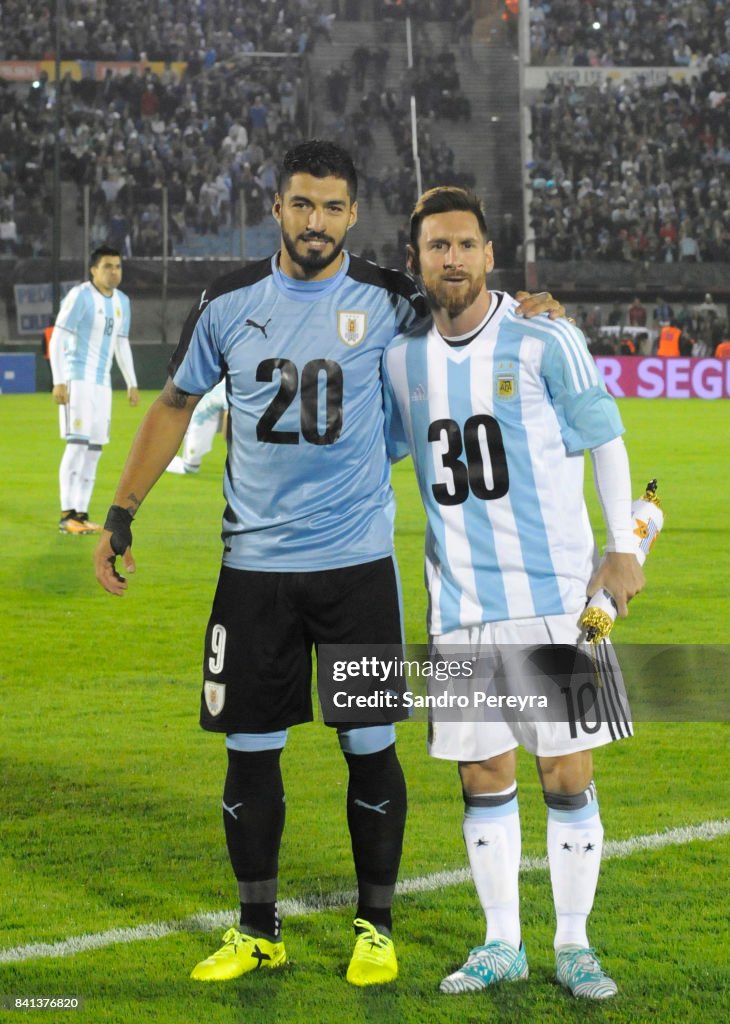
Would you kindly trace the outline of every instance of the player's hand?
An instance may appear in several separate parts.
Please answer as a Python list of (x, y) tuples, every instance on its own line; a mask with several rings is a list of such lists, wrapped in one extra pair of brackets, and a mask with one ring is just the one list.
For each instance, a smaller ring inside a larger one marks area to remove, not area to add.
[(551, 320), (564, 317), (566, 313), (565, 307), (548, 292), (531, 293), (524, 291), (517, 291), (515, 297), (519, 303), (515, 311), (519, 315), (529, 318), (546, 312)]
[(64, 405), (68, 404), (68, 388), (66, 384), (53, 385), (52, 396), (56, 404), (60, 405)]
[(634, 554), (611, 552), (605, 555), (598, 568), (591, 579), (587, 588), (587, 597), (591, 597), (602, 588), (613, 596), (620, 617), (625, 618), (628, 614), (628, 602), (645, 587), (645, 579), (643, 570)]
[[(105, 529), (102, 533), (95, 550), (94, 557), (96, 578), (103, 588), (115, 596), (122, 596), (128, 586), (127, 579), (118, 572), (116, 566), (117, 555), (114, 550), (111, 543), (112, 535), (110, 531)], [(125, 572), (132, 574), (136, 570), (136, 565), (129, 546), (127, 547), (121, 556)]]
[(139, 402), (139, 390), (135, 387), (130, 387), (128, 390), (128, 402), (131, 407), (136, 407)]
[(96, 577), (100, 584), (109, 592), (117, 596), (122, 596), (128, 585), (126, 579), (116, 570), (116, 557), (121, 555), (124, 568), (128, 573), (133, 573), (137, 568), (131, 552), (132, 539), (131, 526), (133, 519), (131, 511), (113, 504), (108, 513), (104, 528), (94, 554)]

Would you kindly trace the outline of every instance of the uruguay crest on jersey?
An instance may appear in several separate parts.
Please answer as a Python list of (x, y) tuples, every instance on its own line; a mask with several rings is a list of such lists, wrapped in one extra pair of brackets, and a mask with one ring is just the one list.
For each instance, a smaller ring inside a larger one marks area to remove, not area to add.
[(350, 347), (355, 347), (361, 343), (365, 336), (367, 328), (367, 313), (358, 311), (338, 311), (337, 317), (338, 329), (338, 335), (341, 341)]
[(225, 703), (226, 691), (226, 685), (221, 683), (204, 680), (204, 697), (208, 710), (212, 716), (218, 716), (222, 711)]

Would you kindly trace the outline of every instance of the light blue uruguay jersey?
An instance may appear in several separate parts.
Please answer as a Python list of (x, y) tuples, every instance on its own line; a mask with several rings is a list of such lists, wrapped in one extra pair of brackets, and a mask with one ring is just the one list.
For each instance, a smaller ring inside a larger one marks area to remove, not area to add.
[(448, 344), (433, 325), (422, 326), (395, 340), (385, 355), (384, 370), (388, 446), (394, 458), (412, 453), (421, 494), (427, 512), (426, 579), (429, 595), (429, 631), (435, 635), (485, 622), (565, 613), (582, 610), (596, 552), (583, 496), (583, 452), (619, 436), (624, 430), (615, 403), (607, 392), (580, 332), (563, 320), (551, 322), (545, 316), (527, 320), (514, 314), (516, 303), (508, 294), (492, 292), (491, 309), (482, 324), (459, 348)]
[(229, 408), (228, 451), (224, 480), (226, 507), (223, 518), (224, 564), (237, 568), (266, 571), (313, 571), (364, 563), (392, 554), (394, 506), (385, 442), (381, 367), (384, 348), (399, 332), (409, 328), (426, 309), (413, 280), (346, 253), (340, 271), (323, 282), (297, 282), (279, 272), (277, 257), (251, 264), (219, 280), (203, 292), (198, 306), (191, 312), (169, 367), (175, 386), (190, 394), (203, 394), (225, 376)]
[(111, 368), (118, 342), (128, 340), (130, 328), (130, 303), (126, 294), (116, 288), (110, 297), (105, 297), (90, 281), (73, 287), (64, 299), (54, 326), (61, 331), (63, 341), (66, 381), (81, 380), (107, 386), (111, 386)]

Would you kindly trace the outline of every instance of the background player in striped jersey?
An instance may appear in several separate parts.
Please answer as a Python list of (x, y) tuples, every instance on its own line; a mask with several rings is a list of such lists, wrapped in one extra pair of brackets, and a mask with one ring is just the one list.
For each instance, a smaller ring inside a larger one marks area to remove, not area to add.
[[(196, 966), (191, 976), (200, 981), (225, 981), (259, 968), (275, 968), (287, 961), (277, 913), (278, 857), (284, 822), (284, 795), (280, 759), (289, 726), (311, 720), (311, 650), (318, 643), (400, 644), (402, 633), (398, 582), (393, 560), (394, 501), (384, 440), (381, 362), (386, 345), (428, 311), (413, 279), (349, 254), (344, 248), (347, 232), (357, 219), (357, 176), (349, 154), (334, 144), (313, 140), (285, 154), (273, 211), (281, 230), (281, 251), (213, 282), (192, 310), (171, 363), (168, 383), (145, 417), (129, 457), (96, 553), (97, 579), (111, 593), (121, 595), (127, 584), (115, 570), (115, 554), (133, 569), (130, 523), (140, 504), (176, 452), (199, 399), (225, 376), (229, 406), (228, 455), (224, 480), (223, 563), (206, 636), (201, 725), (226, 735), (228, 767), (223, 796), (223, 822), (241, 906), (239, 927), (226, 931), (222, 948)], [(397, 963), (391, 935), (391, 903), (400, 860), (406, 809), (405, 781), (395, 750), (395, 726), (385, 718), (382, 725), (338, 725), (338, 739), (348, 766), (347, 816), (358, 884), (354, 950), (346, 977), (354, 985), (383, 984), (397, 977)], [(528, 308), (562, 309), (543, 295)]]
[[(565, 321), (525, 320), (515, 315), (515, 300), (506, 293), (488, 291), (486, 278), (495, 263), (479, 198), (459, 188), (439, 188), (425, 193), (415, 207), (410, 226), (409, 264), (427, 296), (433, 319), (395, 340), (385, 354), (384, 373), (389, 443), (395, 458), (410, 450), (427, 514), (426, 571), (429, 594), (429, 632), (439, 653), (450, 643), (475, 652), (488, 645), (576, 645), (580, 638), (578, 619), (588, 596), (603, 586), (615, 597), (621, 616), (643, 584), (632, 532), (630, 475), (617, 406), (606, 390), (579, 331)], [(521, 743), (535, 755), (548, 809), (548, 852), (557, 919), (555, 942), (557, 976), (575, 995), (598, 999), (614, 995), (617, 986), (603, 973), (586, 937), (586, 921), (595, 896), (603, 834), (594, 785), (591, 748), (631, 734), (630, 724), (605, 707), (573, 737), (569, 722), (513, 722), (502, 720), (431, 723), (429, 748), (432, 756), (458, 761), (465, 802), (464, 837), (475, 882), (487, 919), (486, 943), (473, 949), (463, 967), (442, 981), (441, 990), (450, 994), (481, 989), (496, 981), (526, 978), (528, 969), (520, 932), (518, 882), (521, 843), (515, 775), (515, 748)], [(608, 536), (607, 552), (599, 567), (583, 497), (583, 449), (589, 449)]]
[(121, 256), (116, 249), (104, 246), (96, 249), (90, 256), (90, 280), (71, 289), (62, 304), (51, 336), (49, 352), (53, 381), (53, 398), (59, 406), (60, 430), (66, 444), (59, 471), (61, 506), (60, 531), (74, 534), (87, 534), (101, 531), (101, 525), (89, 521), (88, 511), (102, 448), (108, 442), (111, 416), (111, 365), (115, 357), (127, 385), (129, 405), (137, 406), (139, 398), (129, 338), (130, 322), (130, 304), (127, 295), (118, 288), (122, 278)]
[(212, 448), (213, 440), (222, 420), (224, 424), (221, 428), (225, 434), (228, 405), (225, 387), (225, 381), (221, 381), (215, 388), (204, 396), (196, 407), (184, 439), (182, 455), (176, 455), (167, 467), (167, 472), (180, 475), (198, 473), (202, 459)]

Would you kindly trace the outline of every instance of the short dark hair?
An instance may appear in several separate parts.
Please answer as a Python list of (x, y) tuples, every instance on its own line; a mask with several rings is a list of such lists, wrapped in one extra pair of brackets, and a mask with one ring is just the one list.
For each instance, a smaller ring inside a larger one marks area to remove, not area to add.
[(119, 257), (121, 260), (121, 254), (119, 250), (109, 246), (102, 245), (96, 248), (91, 254), (89, 258), (89, 267), (93, 267), (97, 265), (103, 257), (108, 256)]
[(349, 152), (336, 144), (325, 140), (314, 139), (296, 145), (285, 153), (279, 172), (277, 190), (281, 196), (294, 173), (304, 173), (319, 178), (331, 176), (342, 179), (346, 182), (350, 201), (354, 202), (357, 198), (358, 176)]
[(453, 186), (440, 186), (431, 189), (422, 194), (415, 206), (410, 217), (409, 234), (411, 247), (417, 251), (421, 224), (425, 217), (435, 214), (456, 211), (464, 211), (473, 213), (477, 220), (480, 231), (486, 243), (489, 239), (484, 210), (480, 199), (473, 191)]

